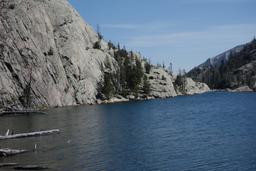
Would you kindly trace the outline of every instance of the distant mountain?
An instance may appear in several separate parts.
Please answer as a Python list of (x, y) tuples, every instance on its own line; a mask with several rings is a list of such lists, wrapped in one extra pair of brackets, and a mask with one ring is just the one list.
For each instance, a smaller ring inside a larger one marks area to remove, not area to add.
[(235, 47), (220, 54), (212, 58), (210, 58), (205, 62), (197, 67), (198, 68), (202, 68), (202, 69), (214, 67), (219, 67), (222, 63), (226, 63), (229, 59), (231, 53), (237, 53), (241, 51), (244, 47), (246, 45), (242, 44), (244, 45), (240, 45)]
[(256, 90), (256, 39), (244, 45), (240, 45), (212, 58), (208, 59), (207, 61), (191, 70), (187, 75), (197, 81), (200, 81), (208, 84), (211, 88), (216, 89), (223, 89), (228, 88), (235, 89), (243, 86), (247, 86), (251, 89)]

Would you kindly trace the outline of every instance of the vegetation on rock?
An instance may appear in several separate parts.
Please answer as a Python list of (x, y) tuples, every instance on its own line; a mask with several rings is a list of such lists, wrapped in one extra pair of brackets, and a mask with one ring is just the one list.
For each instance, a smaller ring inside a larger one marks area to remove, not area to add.
[(144, 76), (143, 81), (143, 90), (146, 95), (149, 95), (151, 91), (151, 87), (149, 82), (147, 76)]
[(185, 73), (183, 73), (180, 71), (176, 78), (176, 79), (174, 84), (177, 90), (181, 92), (185, 92), (186, 82), (186, 78)]
[[(151, 67), (149, 63), (147, 61), (143, 61), (140, 57), (133, 52), (129, 52), (124, 48), (121, 49), (119, 44), (117, 48), (112, 42), (109, 42), (108, 45), (109, 49), (111, 49), (115, 50), (114, 53), (114, 57), (117, 62), (118, 66), (118, 70), (114, 73), (108, 72), (112, 70), (111, 69), (109, 60), (105, 61), (104, 84), (104, 85), (101, 92), (105, 95), (107, 99), (111, 98), (113, 95), (118, 94), (125, 96), (132, 94), (133, 95), (138, 96), (139, 93), (148, 94), (149, 94), (150, 85), (145, 76), (146, 72), (145, 72), (142, 64), (142, 60), (145, 64), (145, 66), (149, 66)], [(149, 69), (145, 69), (148, 71), (149, 73)]]

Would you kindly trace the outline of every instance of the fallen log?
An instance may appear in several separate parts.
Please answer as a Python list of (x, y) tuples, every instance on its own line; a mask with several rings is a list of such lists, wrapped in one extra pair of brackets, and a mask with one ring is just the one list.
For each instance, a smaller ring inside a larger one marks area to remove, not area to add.
[(0, 157), (6, 157), (15, 155), (23, 153), (28, 152), (28, 150), (23, 150), (11, 149), (5, 148), (7, 149), (0, 149)]
[(58, 133), (61, 131), (58, 129), (52, 129), (54, 130), (41, 131), (37, 132), (23, 133), (10, 135), (0, 136), (0, 140), (10, 139), (21, 138), (31, 137), (38, 136), (48, 135), (51, 134)]
[(0, 168), (3, 167), (17, 166), (19, 164), (15, 163), (0, 163)]
[(3, 111), (5, 112), (0, 112), (0, 116), (3, 117), (3, 116), (16, 115), (22, 115), (37, 114), (41, 114), (46, 115), (47, 113), (40, 111)]
[(13, 168), (16, 170), (44, 170), (49, 168), (47, 167), (36, 165), (25, 165), (23, 166), (18, 166)]

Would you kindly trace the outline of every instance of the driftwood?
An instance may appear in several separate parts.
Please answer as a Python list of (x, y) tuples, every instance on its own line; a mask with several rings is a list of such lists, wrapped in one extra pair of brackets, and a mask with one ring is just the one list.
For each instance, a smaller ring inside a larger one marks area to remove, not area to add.
[(23, 153), (28, 152), (28, 150), (23, 150), (11, 149), (5, 148), (7, 149), (0, 149), (0, 157), (6, 157), (15, 155)]
[(0, 168), (3, 167), (16, 166), (19, 164), (15, 163), (0, 163)]
[(13, 168), (16, 170), (42, 170), (49, 169), (47, 167), (36, 165), (25, 165), (23, 166), (19, 166)]
[(51, 134), (58, 133), (61, 131), (58, 129), (52, 129), (54, 130), (41, 131), (37, 132), (23, 133), (10, 135), (0, 136), (0, 140), (10, 139), (21, 138), (32, 137), (37, 136), (41, 136)]
[(28, 114), (26, 115), (31, 114), (42, 114), (46, 115), (47, 113), (40, 111), (34, 111), (26, 110), (28, 111), (24, 110), (26, 111), (8, 111), (0, 112), (0, 116), (3, 117), (3, 116), (16, 115), (25, 115)]

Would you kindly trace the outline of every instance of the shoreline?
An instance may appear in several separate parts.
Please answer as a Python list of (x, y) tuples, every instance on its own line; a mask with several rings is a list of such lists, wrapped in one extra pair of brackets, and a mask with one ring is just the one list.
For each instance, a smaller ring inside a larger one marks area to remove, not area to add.
[[(216, 92), (220, 92), (239, 93), (256, 93), (256, 91), (238, 91), (230, 89), (212, 89), (208, 91), (191, 94), (179, 94), (176, 96), (157, 97), (150, 96), (143, 98), (141, 97), (137, 98), (133, 97), (129, 98), (126, 98), (120, 95), (117, 95), (113, 97), (108, 100), (104, 100), (96, 99), (94, 103), (80, 104), (73, 105), (59, 106), (51, 106), (43, 108), (39, 107), (34, 109), (35, 112), (44, 112), (50, 109), (59, 108), (71, 107), (84, 106), (102, 105), (107, 104), (115, 104), (128, 102), (139, 101), (145, 101), (161, 99), (167, 99), (179, 97), (184, 96), (191, 96), (198, 95), (206, 93)], [(5, 110), (1, 110), (5, 108), (0, 108), (0, 111), (5, 112), (9, 112)], [(14, 115), (16, 112), (20, 112), (18, 111), (13, 111)], [(32, 113), (33, 113), (33, 111), (29, 112)], [(11, 112), (12, 112), (12, 111), (8, 111)]]
[(95, 102), (96, 103), (84, 104), (72, 105), (64, 106), (60, 106), (50, 107), (47, 109), (41, 110), (44, 111), (49, 109), (60, 108), (70, 107), (85, 106), (91, 106), (98, 105), (111, 104), (115, 104), (128, 102), (139, 101), (147, 101), (161, 99), (169, 99), (178, 97), (187, 96), (191, 96), (198, 95), (206, 93), (213, 92), (211, 89), (210, 91), (202, 92), (203, 93), (187, 94), (174, 96), (158, 97), (142, 98), (133, 99), (123, 98), (115, 101), (115, 100), (114, 99), (117, 99), (119, 98), (115, 97), (112, 99), (108, 100), (100, 100), (102, 102), (98, 103), (97, 104), (97, 100), (99, 100), (98, 98)]
[[(128, 102), (139, 101), (147, 101), (152, 100), (165, 99), (169, 99), (178, 97), (187, 96), (187, 97), (192, 96), (199, 95), (207, 93), (220, 92), (237, 93), (256, 93), (256, 91), (249, 92), (247, 91), (236, 92), (234, 91), (230, 91), (223, 89), (212, 89), (210, 90), (205, 92), (192, 94), (187, 94), (174, 96), (160, 97), (143, 98), (133, 99), (129, 99), (125, 98), (117, 100), (116, 101), (112, 99), (108, 100), (100, 100), (102, 102), (98, 103), (97, 104), (97, 100), (99, 100), (98, 98), (95, 102), (96, 103), (84, 104), (73, 105), (65, 106), (60, 106), (50, 107), (47, 109), (56, 108), (75, 107), (78, 106), (89, 106), (98, 105), (111, 104), (115, 104)], [(115, 99), (119, 99), (117, 98), (115, 97)], [(45, 110), (47, 110), (46, 108)]]

